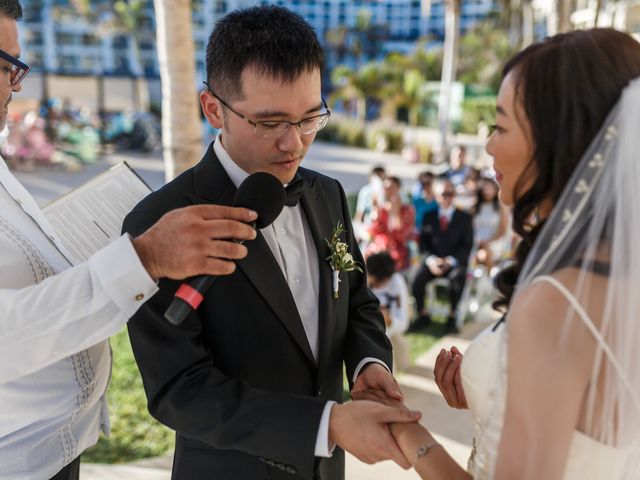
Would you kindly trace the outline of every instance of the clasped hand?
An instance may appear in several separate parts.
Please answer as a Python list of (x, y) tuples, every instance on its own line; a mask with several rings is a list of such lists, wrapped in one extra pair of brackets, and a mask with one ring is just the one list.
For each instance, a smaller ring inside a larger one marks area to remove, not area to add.
[[(381, 406), (385, 406), (398, 414), (402, 412), (418, 414), (413, 422), (406, 417), (401, 422), (391, 421), (378, 427), (384, 432), (376, 439), (384, 444), (374, 444), (377, 449), (373, 452), (369, 450), (369, 440), (363, 436), (354, 435), (355, 439), (360, 444), (346, 449), (363, 461), (369, 463), (390, 458), (404, 468), (411, 466), (409, 458), (413, 454), (412, 450), (407, 451), (407, 447), (411, 442), (403, 444), (404, 450), (401, 449), (399, 439), (401, 435), (415, 436), (417, 438), (432, 438), (424, 428), (416, 423), (420, 417), (418, 412), (411, 412), (403, 403), (403, 396), (397, 383), (391, 374), (385, 369), (379, 365), (371, 365), (358, 378), (352, 390), (351, 394), (354, 401), (349, 405), (369, 405), (376, 402)], [(463, 355), (456, 347), (452, 347), (450, 351), (442, 350), (438, 356), (434, 370), (435, 381), (449, 406), (461, 409), (467, 408), (467, 401), (461, 384), (460, 369)], [(356, 447), (365, 447), (364, 455), (360, 454)], [(354, 426), (353, 432), (358, 432), (358, 428)], [(363, 413), (367, 409), (361, 408)]]
[[(416, 423), (421, 417), (420, 412), (408, 410), (403, 404), (403, 396), (395, 379), (387, 369), (380, 364), (372, 363), (365, 367), (356, 380), (352, 390), (352, 396), (355, 401), (340, 405), (334, 405), (331, 412), (329, 428), (329, 437), (331, 441), (352, 454), (365, 463), (370, 464), (389, 459), (394, 461), (403, 468), (407, 469), (411, 467), (411, 463), (402, 452), (390, 431), (390, 425), (400, 423)], [(370, 392), (380, 392), (378, 394), (388, 400), (387, 404), (374, 397)]]

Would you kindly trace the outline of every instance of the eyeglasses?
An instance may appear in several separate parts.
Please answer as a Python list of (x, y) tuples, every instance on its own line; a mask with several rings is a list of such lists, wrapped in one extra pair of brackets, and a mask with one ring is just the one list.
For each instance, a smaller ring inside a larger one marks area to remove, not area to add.
[(254, 131), (257, 136), (261, 138), (279, 138), (285, 135), (289, 131), (292, 126), (296, 126), (302, 135), (308, 135), (317, 132), (326, 126), (331, 113), (324, 99), (322, 98), (323, 108), (327, 111), (321, 114), (305, 118), (298, 122), (292, 122), (283, 120), (277, 121), (252, 121), (242, 114), (236, 111), (217, 95), (211, 88), (208, 82), (203, 82), (211, 94), (217, 99), (228, 109), (237, 116), (247, 122), (254, 127)]
[(11, 64), (11, 67), (5, 67), (11, 69), (9, 70), (10, 76), (10, 86), (18, 86), (28, 73), (31, 67), (28, 65), (22, 62), (15, 57), (0, 49), (0, 57), (6, 61)]
[(444, 193), (443, 191), (441, 195), (444, 197), (454, 197), (455, 195), (455, 193), (454, 192), (446, 191)]

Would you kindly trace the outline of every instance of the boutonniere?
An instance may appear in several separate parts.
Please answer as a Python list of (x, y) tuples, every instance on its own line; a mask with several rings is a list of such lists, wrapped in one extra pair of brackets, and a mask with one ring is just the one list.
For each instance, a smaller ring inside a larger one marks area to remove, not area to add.
[(332, 271), (333, 298), (338, 299), (340, 277), (339, 272), (350, 272), (356, 270), (362, 274), (364, 272), (348, 251), (348, 244), (340, 241), (340, 236), (345, 230), (342, 223), (339, 220), (332, 234), (331, 240), (325, 240), (330, 250), (331, 255), (325, 259), (329, 261)]

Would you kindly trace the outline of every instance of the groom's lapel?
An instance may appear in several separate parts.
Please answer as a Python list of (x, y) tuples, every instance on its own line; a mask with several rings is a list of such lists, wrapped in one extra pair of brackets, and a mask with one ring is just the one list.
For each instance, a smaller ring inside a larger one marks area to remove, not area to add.
[(318, 306), (319, 332), (319, 374), (317, 378), (321, 379), (326, 365), (327, 356), (330, 352), (336, 322), (338, 301), (333, 299), (332, 284), (332, 272), (327, 258), (330, 254), (326, 241), (331, 235), (335, 226), (333, 221), (329, 214), (328, 204), (329, 200), (319, 182), (301, 168), (300, 173), (305, 179), (307, 186), (302, 192), (301, 201), (317, 251), (319, 266), (319, 302)]
[[(283, 274), (260, 230), (255, 240), (243, 242), (249, 252), (246, 258), (236, 261), (239, 269), (243, 272), (278, 318), (314, 366), (315, 361), (294, 300)], [(193, 170), (194, 192), (188, 195), (191, 201), (197, 204), (212, 203), (227, 205), (232, 205), (236, 189), (222, 166), (210, 147), (202, 161)]]

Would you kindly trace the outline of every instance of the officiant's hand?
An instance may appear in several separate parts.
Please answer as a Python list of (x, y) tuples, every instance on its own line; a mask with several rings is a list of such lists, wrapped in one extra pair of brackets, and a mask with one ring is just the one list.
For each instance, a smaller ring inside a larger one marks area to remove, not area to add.
[(410, 468), (411, 464), (402, 452), (390, 432), (389, 425), (393, 423), (408, 423), (417, 422), (421, 417), (420, 412), (410, 411), (403, 406), (395, 408), (368, 401), (357, 401), (339, 405), (334, 405), (331, 410), (329, 426), (329, 440), (355, 456), (364, 463), (371, 464), (384, 460), (391, 459), (404, 469)]
[(248, 224), (257, 218), (256, 213), (246, 209), (215, 205), (195, 205), (170, 211), (145, 232), (133, 240), (133, 244), (143, 265), (153, 279), (165, 278), (180, 279), (200, 274), (213, 275), (229, 275), (235, 270), (234, 260), (247, 256), (247, 247), (232, 240), (250, 240), (256, 237), (256, 231)]
[(358, 376), (353, 386), (351, 394), (357, 396), (358, 392), (373, 389), (383, 390), (391, 399), (402, 401), (403, 395), (396, 380), (390, 372), (379, 363), (372, 362), (365, 366)]
[(449, 351), (442, 349), (436, 360), (434, 371), (435, 382), (440, 390), (448, 405), (454, 408), (463, 409), (467, 409), (468, 407), (461, 380), (461, 372), (460, 367), (463, 357), (462, 353), (455, 346)]

